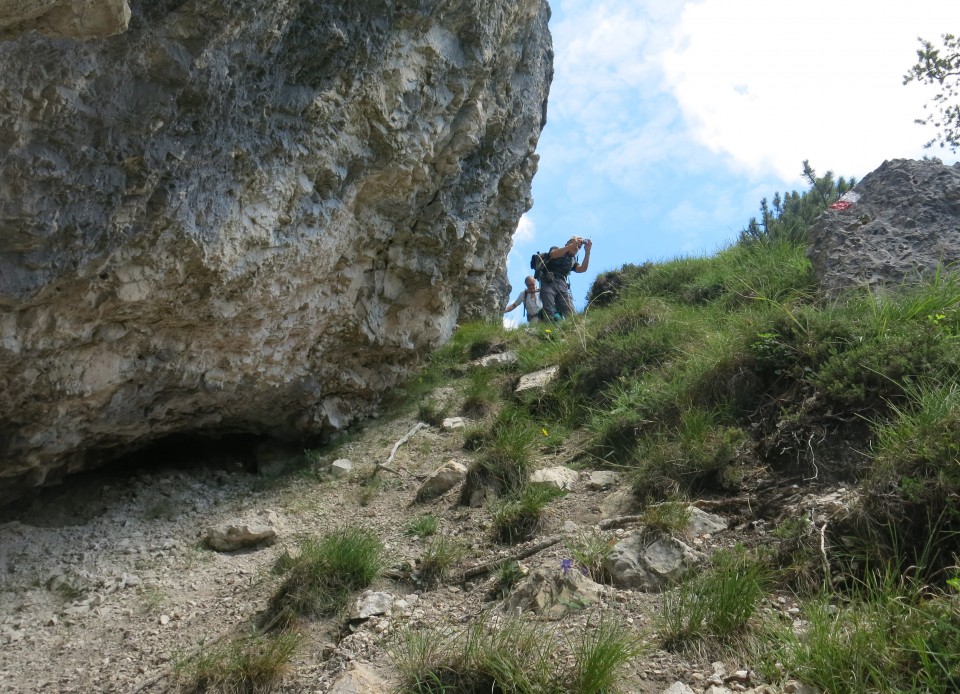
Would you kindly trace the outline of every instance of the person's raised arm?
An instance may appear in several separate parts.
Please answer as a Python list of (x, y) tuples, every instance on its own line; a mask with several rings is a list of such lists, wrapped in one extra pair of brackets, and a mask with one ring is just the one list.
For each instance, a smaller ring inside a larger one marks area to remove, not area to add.
[(583, 243), (585, 250), (585, 255), (582, 264), (578, 264), (573, 270), (574, 272), (581, 273), (587, 271), (589, 264), (592, 241), (589, 239), (585, 239)]
[(565, 255), (574, 256), (579, 250), (580, 246), (583, 242), (582, 237), (574, 236), (563, 246), (552, 249), (549, 253), (549, 258), (554, 259), (559, 258)]

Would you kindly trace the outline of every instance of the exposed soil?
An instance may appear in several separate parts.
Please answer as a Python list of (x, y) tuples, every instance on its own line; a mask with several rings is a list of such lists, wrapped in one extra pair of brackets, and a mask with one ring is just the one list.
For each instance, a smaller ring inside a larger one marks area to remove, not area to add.
[[(431, 503), (413, 504), (421, 477), (451, 459), (468, 464), (473, 454), (463, 449), (463, 430), (447, 432), (428, 426), (399, 448), (392, 464), (401, 474), (373, 471), (416, 421), (408, 417), (374, 420), (317, 465), (270, 476), (252, 474), (223, 461), (184, 469), (172, 465), (78, 477), (1, 512), (0, 534), (0, 692), (123, 692), (176, 690), (176, 680), (169, 675), (173, 662), (218, 638), (246, 632), (282, 580), (270, 570), (282, 552), (296, 553), (299, 541), (356, 522), (375, 531), (385, 544), (391, 567), (415, 566), (426, 543), (405, 533), (412, 519), (429, 512), (441, 518), (439, 532), (455, 538), (467, 549), (462, 568), (517, 550), (492, 542), (489, 510), (457, 505), (457, 487)], [(396, 631), (407, 626), (467, 623), (501, 606), (490, 598), (494, 577), (484, 575), (470, 582), (427, 589), (410, 580), (380, 578), (373, 587), (403, 598), (407, 608), (348, 627), (340, 620), (305, 621), (299, 628), (308, 637), (277, 690), (287, 692), (328, 692), (340, 674), (360, 663), (388, 679), (394, 676), (385, 650)], [(604, 608), (615, 610), (652, 648), (631, 663), (622, 686), (623, 692), (660, 693), (678, 679), (703, 692), (714, 670), (706, 655), (669, 653), (659, 647), (653, 628), (661, 598), (640, 591), (614, 590)], [(579, 527), (587, 529), (603, 519), (630, 512), (625, 490), (589, 491), (583, 485), (553, 503), (541, 537)], [(208, 526), (243, 518), (271, 521), (280, 535), (272, 546), (226, 554), (205, 548), (201, 540)], [(713, 508), (732, 522), (731, 530), (689, 540), (698, 550), (764, 542), (765, 523), (752, 522), (761, 502), (745, 498)], [(522, 561), (523, 566), (558, 571), (568, 552), (562, 542)], [(317, 472), (335, 458), (349, 458), (355, 466), (350, 476), (334, 479)], [(595, 612), (582, 609), (554, 624), (562, 632), (575, 634)], [(541, 452), (541, 467), (569, 463), (577, 451)], [(765, 506), (783, 512), (786, 497), (800, 498), (798, 488), (769, 489), (780, 501)], [(792, 602), (772, 598), (766, 609), (790, 610)], [(726, 662), (727, 671), (749, 669), (750, 663)]]

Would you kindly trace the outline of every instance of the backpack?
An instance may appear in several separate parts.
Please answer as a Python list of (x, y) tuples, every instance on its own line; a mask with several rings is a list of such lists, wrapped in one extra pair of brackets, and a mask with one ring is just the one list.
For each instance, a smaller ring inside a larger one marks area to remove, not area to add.
[(541, 281), (553, 282), (556, 275), (561, 279), (565, 280), (576, 263), (575, 259), (568, 256), (562, 256), (558, 258), (551, 259), (548, 252), (535, 253), (531, 258), (530, 266), (534, 273), (534, 277), (537, 281)]
[(539, 282), (545, 279), (552, 280), (552, 275), (547, 268), (547, 264), (549, 261), (549, 252), (544, 252), (540, 253), (535, 253), (531, 258), (530, 267), (533, 271), (534, 278)]

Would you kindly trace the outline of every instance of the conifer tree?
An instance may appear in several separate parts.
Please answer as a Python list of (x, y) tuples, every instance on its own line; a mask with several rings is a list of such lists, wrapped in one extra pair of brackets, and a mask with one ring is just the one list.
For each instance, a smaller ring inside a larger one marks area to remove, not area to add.
[(937, 142), (941, 148), (948, 148), (954, 153), (960, 146), (960, 38), (948, 33), (942, 35), (943, 47), (935, 47), (932, 42), (919, 38), (922, 48), (917, 50), (918, 61), (903, 78), (904, 85), (914, 81), (923, 84), (936, 85), (939, 90), (930, 103), (924, 106), (925, 111), (930, 105), (935, 113), (923, 118), (917, 118), (915, 122), (924, 125), (933, 125), (937, 130), (936, 135), (924, 145), (929, 148)]
[(802, 194), (795, 191), (774, 194), (772, 210), (766, 197), (762, 199), (760, 205), (760, 221), (755, 218), (751, 218), (746, 228), (741, 231), (739, 242), (744, 243), (765, 240), (788, 241), (792, 243), (806, 243), (808, 229), (817, 216), (845, 193), (854, 187), (856, 180), (852, 178), (848, 181), (843, 177), (834, 180), (833, 172), (827, 171), (824, 176), (818, 177), (808, 160), (803, 160), (803, 176), (810, 184), (810, 189)]

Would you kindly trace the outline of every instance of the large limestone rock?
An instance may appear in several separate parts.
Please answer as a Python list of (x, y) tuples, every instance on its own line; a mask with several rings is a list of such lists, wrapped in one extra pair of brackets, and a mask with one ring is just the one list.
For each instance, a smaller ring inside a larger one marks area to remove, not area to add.
[(219, 2), (135, 2), (127, 32), (102, 40), (50, 39), (32, 30), (0, 43), (0, 357), (0, 500), (172, 434), (245, 432), (295, 440), (331, 432), (372, 411), (378, 399), (425, 351), (448, 337), (459, 319), (498, 314), (508, 295), (503, 266), (520, 213), (527, 210), (552, 63), (546, 0), (519, 3), (509, 0), (292, 0)]
[(885, 162), (856, 185), (848, 199), (823, 213), (811, 228), (811, 246), (807, 254), (824, 289), (832, 293), (844, 288), (861, 285), (879, 287), (914, 281), (924, 275), (932, 275), (941, 264), (950, 265), (960, 261), (960, 163), (947, 167), (937, 160), (919, 161), (899, 159)]

